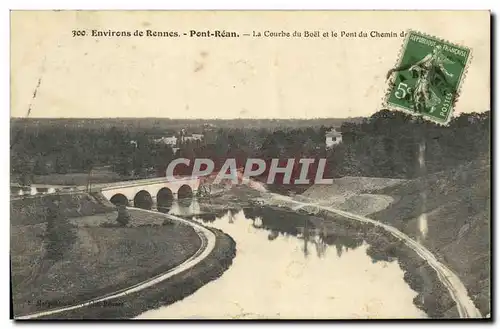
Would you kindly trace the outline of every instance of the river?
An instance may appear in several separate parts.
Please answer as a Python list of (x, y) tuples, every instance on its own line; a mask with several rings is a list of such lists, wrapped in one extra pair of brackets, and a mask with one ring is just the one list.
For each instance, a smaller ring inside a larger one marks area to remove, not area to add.
[(376, 318), (426, 318), (426, 314), (412, 303), (416, 294), (403, 279), (404, 273), (395, 258), (387, 261), (373, 259), (368, 253), (369, 245), (362, 239), (351, 233), (339, 235), (325, 234), (304, 215), (262, 207), (257, 208), (241, 207), (234, 209), (220, 209), (216, 212), (207, 212), (211, 205), (201, 205), (196, 199), (189, 204), (174, 203), (167, 211), (171, 214), (189, 217), (208, 226), (222, 230), (236, 241), (236, 256), (228, 270), (219, 278), (207, 284), (188, 297), (171, 305), (148, 311), (137, 317), (141, 319), (212, 319), (245, 318), (280, 318), (291, 319), (310, 318), (325, 319)]

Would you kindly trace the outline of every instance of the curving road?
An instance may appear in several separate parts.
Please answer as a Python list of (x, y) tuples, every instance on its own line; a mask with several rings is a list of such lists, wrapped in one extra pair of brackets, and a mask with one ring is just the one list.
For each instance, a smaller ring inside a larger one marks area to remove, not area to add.
[(90, 305), (105, 301), (109, 301), (133, 293), (143, 290), (168, 279), (175, 275), (180, 273), (196, 265), (210, 254), (215, 247), (216, 237), (214, 233), (202, 226), (196, 223), (178, 217), (149, 210), (134, 208), (143, 211), (157, 214), (161, 214), (174, 220), (176, 220), (191, 226), (195, 230), (202, 242), (200, 247), (195, 254), (176, 267), (154, 277), (124, 289), (105, 295), (71, 306), (63, 307), (31, 314), (23, 316), (15, 317), (16, 320), (31, 319), (55, 314), (86, 307)]
[[(358, 215), (327, 206), (323, 206), (309, 202), (304, 202), (295, 200), (290, 197), (268, 192), (266, 194), (276, 201), (282, 201), (298, 205), (292, 209), (296, 210), (308, 206), (338, 214), (344, 217), (363, 222), (369, 223), (383, 228), (394, 236), (403, 241), (409, 247), (413, 250), (435, 270), (441, 282), (445, 285), (456, 304), (460, 318), (482, 318), (481, 314), (469, 297), (467, 290), (457, 275), (444, 265), (438, 261), (434, 255), (422, 245), (412, 239), (394, 227), (363, 216)], [(17, 317), (14, 319), (32, 319), (40, 317), (59, 313), (84, 307), (101, 302), (115, 299), (150, 287), (192, 267), (208, 256), (214, 248), (216, 239), (214, 233), (202, 226), (196, 223), (188, 221), (178, 217), (166, 214), (161, 214), (172, 219), (182, 222), (191, 226), (196, 231), (202, 242), (202, 244), (197, 252), (183, 263), (172, 269), (166, 272), (132, 286), (107, 295), (101, 296), (79, 304), (36, 313), (24, 316)], [(154, 211), (139, 209), (139, 210), (158, 214), (158, 212)]]
[(369, 218), (344, 211), (334, 208), (320, 205), (308, 202), (303, 202), (295, 200), (290, 197), (274, 193), (267, 193), (275, 200), (279, 200), (296, 204), (297, 206), (292, 209), (297, 210), (308, 205), (319, 209), (329, 211), (348, 218), (362, 222), (370, 223), (383, 228), (394, 236), (403, 241), (409, 247), (413, 250), (422, 258), (427, 261), (430, 266), (435, 270), (441, 282), (445, 285), (456, 304), (460, 318), (482, 318), (481, 314), (472, 301), (469, 296), (466, 288), (457, 275), (444, 265), (438, 261), (432, 253), (422, 245), (394, 227)]

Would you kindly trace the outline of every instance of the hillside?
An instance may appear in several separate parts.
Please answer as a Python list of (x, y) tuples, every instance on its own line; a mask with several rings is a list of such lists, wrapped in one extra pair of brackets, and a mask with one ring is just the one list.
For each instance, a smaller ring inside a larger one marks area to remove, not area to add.
[(324, 205), (329, 205), (344, 210), (349, 211), (356, 208), (356, 214), (367, 214), (372, 213), (380, 209), (384, 209), (393, 199), (385, 195), (377, 195), (372, 192), (383, 188), (396, 185), (406, 181), (403, 179), (395, 179), (372, 177), (357, 177), (345, 176), (345, 177), (334, 179), (332, 185), (313, 185), (300, 195), (313, 199)]
[(75, 217), (88, 216), (115, 211), (115, 206), (108, 201), (99, 193), (94, 193), (90, 194), (81, 192), (82, 193), (60, 194), (49, 194), (41, 196), (20, 198), (10, 201), (10, 216), (11, 226), (40, 224), (45, 222), (45, 211), (55, 198), (59, 198), (60, 202), (59, 207), (62, 216), (70, 218)]
[(423, 244), (448, 266), (457, 273), (466, 286), (472, 299), (484, 315), (490, 313), (490, 236), (491, 232), (490, 221), (491, 216), (490, 209), (491, 200), (490, 195), (490, 165), (489, 160), (479, 160), (458, 167), (452, 170), (432, 174), (393, 186), (382, 188), (371, 193), (387, 195), (397, 200), (387, 208), (369, 216), (377, 220), (391, 224)]

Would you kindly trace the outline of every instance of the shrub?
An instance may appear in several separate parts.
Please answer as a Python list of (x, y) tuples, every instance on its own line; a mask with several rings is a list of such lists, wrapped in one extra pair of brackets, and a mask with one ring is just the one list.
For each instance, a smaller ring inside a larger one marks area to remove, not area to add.
[(126, 207), (126, 206), (121, 205), (117, 207), (118, 209), (118, 215), (116, 221), (122, 226), (126, 226), (130, 221), (130, 215)]
[(110, 228), (122, 226), (121, 224), (117, 223), (108, 222), (104, 222), (99, 225), (99, 226), (105, 228)]
[(175, 223), (170, 219), (168, 218), (164, 220), (162, 224), (162, 226), (174, 225), (173, 224)]

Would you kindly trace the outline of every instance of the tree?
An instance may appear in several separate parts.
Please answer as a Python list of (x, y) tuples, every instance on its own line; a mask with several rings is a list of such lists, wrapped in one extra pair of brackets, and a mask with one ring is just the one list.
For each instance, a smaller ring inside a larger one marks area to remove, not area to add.
[(56, 173), (61, 174), (67, 174), (70, 168), (70, 163), (69, 158), (68, 160), (65, 153), (61, 152), (56, 155), (55, 164), (55, 169)]
[(59, 196), (56, 196), (56, 199), (51, 202), (47, 208), (46, 213), (46, 221), (47, 223), (45, 237), (47, 257), (51, 260), (56, 261), (61, 260), (67, 250), (69, 250), (76, 240), (76, 236), (73, 226), (66, 217), (62, 216), (59, 207)]
[(35, 160), (33, 171), (33, 174), (38, 175), (45, 175), (49, 173), (49, 169), (46, 161), (45, 158), (40, 155), (38, 155)]

